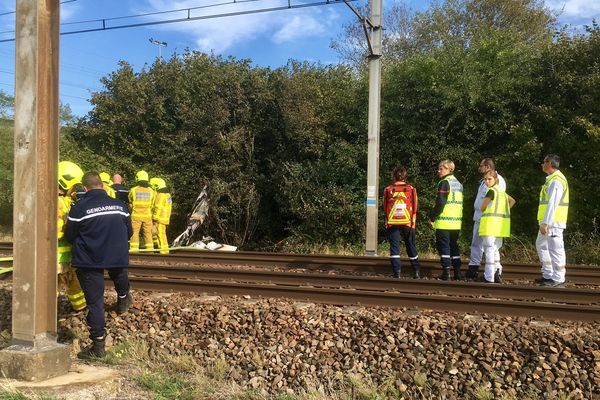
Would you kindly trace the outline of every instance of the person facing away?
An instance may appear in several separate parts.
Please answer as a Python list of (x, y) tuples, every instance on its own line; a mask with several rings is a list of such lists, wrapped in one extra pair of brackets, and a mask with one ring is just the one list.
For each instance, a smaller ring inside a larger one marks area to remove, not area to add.
[[(466, 274), (466, 278), (473, 279), (477, 278), (480, 265), (482, 260), (483, 252), (483, 240), (479, 233), (480, 220), (483, 213), (481, 210), (481, 205), (488, 191), (488, 188), (484, 179), (481, 179), (477, 194), (474, 201), (473, 230), (468, 270)], [(496, 171), (496, 166), (494, 160), (490, 158), (484, 158), (479, 165), (479, 171), (483, 176), (490, 171)], [(497, 173), (498, 179), (498, 187), (506, 192), (506, 183), (503, 177)], [(497, 254), (497, 258), (499, 259), (499, 254)], [(500, 266), (500, 275), (501, 273), (501, 264)]]
[(169, 246), (166, 231), (168, 225), (169, 225), (172, 208), (172, 198), (166, 185), (166, 182), (161, 178), (155, 177), (150, 180), (151, 187), (156, 191), (156, 197), (152, 213), (153, 227), (153, 240), (155, 249), (160, 249), (160, 254), (169, 254), (168, 248)]
[(116, 198), (116, 194), (115, 190), (111, 187), (112, 183), (110, 179), (110, 175), (106, 172), (101, 172), (99, 175), (101, 180), (103, 184), (104, 189), (110, 197), (115, 198)]
[(64, 236), (67, 219), (67, 217), (73, 201), (69, 194), (73, 189), (77, 183), (81, 182), (83, 172), (77, 164), (67, 161), (63, 161), (58, 163), (58, 205), (57, 209), (58, 213), (57, 228), (58, 246), (57, 253), (58, 257), (57, 272), (57, 276), (58, 290), (64, 290), (71, 306), (74, 311), (79, 311), (86, 308), (86, 300), (75, 271), (71, 264), (72, 257), (71, 246)]
[(129, 202), (128, 198), (129, 188), (123, 184), (123, 179), (121, 175), (119, 174), (115, 174), (112, 179), (113, 183), (111, 187), (116, 193), (116, 198), (122, 201), (126, 204), (130, 203)]
[(542, 164), (542, 169), (547, 175), (546, 180), (540, 191), (537, 217), (539, 229), (536, 241), (536, 247), (541, 264), (542, 277), (535, 281), (543, 286), (556, 287), (564, 286), (566, 271), (566, 257), (563, 238), (563, 232), (566, 227), (568, 212), (570, 192), (567, 179), (559, 169), (560, 163), (560, 157), (555, 154), (547, 154)]
[(121, 314), (127, 311), (132, 302), (128, 273), (129, 256), (128, 240), (132, 233), (132, 227), (129, 211), (124, 203), (109, 196), (104, 189), (98, 173), (93, 171), (83, 174), (83, 184), (87, 195), (73, 205), (68, 215), (65, 236), (72, 245), (72, 262), (75, 267), (88, 305), (87, 323), (89, 328), (92, 345), (78, 354), (78, 358), (85, 359), (105, 356), (105, 342), (104, 269), (108, 270), (109, 277), (113, 281), (117, 296), (117, 313)]
[(133, 235), (130, 241), (130, 251), (135, 252), (139, 251), (140, 247), (140, 234), (144, 242), (144, 249), (153, 250), (152, 227), (152, 210), (155, 200), (155, 192), (150, 186), (148, 172), (141, 170), (136, 173), (136, 177), (137, 185), (130, 189), (128, 196), (129, 203), (131, 212), (131, 216), (133, 228)]
[(430, 224), (434, 227), (436, 236), (436, 245), (440, 258), (442, 273), (439, 278), (443, 280), (449, 280), (449, 269), (451, 265), (454, 269), (454, 280), (461, 280), (461, 265), (460, 250), (458, 244), (458, 239), (462, 223), (463, 199), (463, 189), (462, 185), (454, 176), (455, 164), (450, 160), (444, 160), (439, 163), (437, 173), (441, 179), (438, 184), (435, 207), (430, 217)]
[(412, 269), (412, 277), (416, 279), (420, 277), (420, 267), (416, 245), (416, 223), (418, 207), (418, 201), (417, 192), (415, 188), (406, 182), (407, 174), (407, 170), (403, 165), (395, 168), (392, 175), (393, 183), (385, 188), (383, 194), (383, 199), (384, 213), (386, 220), (385, 224), (388, 240), (390, 244), (390, 260), (392, 268), (393, 277), (398, 278), (401, 270), (400, 251), (400, 239), (404, 241)]
[(501, 283), (501, 268), (499, 250), (502, 246), (503, 238), (510, 237), (510, 210), (515, 203), (515, 200), (505, 192), (499, 184), (498, 172), (490, 170), (484, 174), (484, 182), (488, 190), (480, 206), (481, 215), (479, 224), (478, 235), (482, 238), (482, 242), (485, 256), (485, 267), (482, 282), (491, 283)]

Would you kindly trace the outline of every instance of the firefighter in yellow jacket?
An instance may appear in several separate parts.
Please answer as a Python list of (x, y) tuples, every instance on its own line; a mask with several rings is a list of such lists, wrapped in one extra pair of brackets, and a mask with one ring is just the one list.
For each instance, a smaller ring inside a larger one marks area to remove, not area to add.
[(83, 172), (79, 166), (69, 161), (61, 161), (58, 166), (59, 175), (58, 180), (59, 191), (58, 202), (58, 263), (57, 268), (59, 289), (63, 289), (66, 293), (73, 310), (78, 311), (86, 308), (86, 301), (75, 271), (71, 266), (71, 246), (64, 237), (64, 230), (69, 210), (73, 201), (71, 197), (67, 195), (68, 191), (77, 183), (81, 182)]
[(166, 233), (166, 228), (169, 223), (172, 209), (172, 198), (166, 185), (166, 182), (161, 178), (155, 177), (150, 180), (150, 185), (156, 192), (156, 197), (153, 209), (152, 217), (153, 223), (153, 234), (154, 248), (160, 249), (160, 254), (168, 254), (168, 241)]
[(154, 204), (156, 195), (154, 191), (150, 186), (148, 172), (141, 170), (136, 173), (137, 186), (133, 187), (129, 192), (128, 196), (132, 222), (133, 234), (130, 240), (130, 251), (135, 252), (140, 250), (140, 233), (142, 234), (144, 245), (143, 249), (153, 249), (152, 232), (152, 211)]
[(106, 172), (101, 172), (99, 175), (101, 180), (103, 184), (103, 188), (110, 197), (115, 198), (116, 198), (116, 191), (111, 187), (112, 183), (110, 177), (110, 175)]

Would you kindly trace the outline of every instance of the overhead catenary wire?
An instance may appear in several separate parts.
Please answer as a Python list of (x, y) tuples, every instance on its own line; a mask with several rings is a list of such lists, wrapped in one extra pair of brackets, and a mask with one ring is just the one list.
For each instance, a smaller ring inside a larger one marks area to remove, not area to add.
[[(88, 23), (102, 23), (101, 27), (61, 32), (60, 35), (66, 35), (93, 32), (139, 27), (165, 24), (192, 21), (227, 17), (245, 15), (278, 11), (336, 4), (345, 4), (344, 0), (324, 0), (308, 3), (292, 4), (292, 0), (287, 0), (286, 4), (281, 6), (261, 8), (252, 10), (247, 10), (213, 14), (192, 17), (191, 11), (195, 9), (252, 2), (256, 2), (261, 0), (233, 0), (233, 1), (198, 7), (134, 15), (84, 21), (80, 21), (68, 23), (70, 25)], [(187, 16), (182, 18), (176, 18), (164, 20), (134, 23), (110, 26), (106, 22), (123, 19), (130, 19), (153, 15), (180, 12), (187, 11)], [(13, 42), (15, 38), (0, 40), (0, 43), (7, 42)], [(0, 34), (11, 33), (15, 30), (0, 32)], [(351, 2), (357, 0), (347, 0)], [(62, 27), (67, 24), (61, 24)]]
[[(15, 11), (10, 11), (8, 12), (0, 13), (0, 16), (3, 16), (13, 14), (17, 12)], [(76, 0), (63, 0), (65, 1), (61, 1), (60, 4), (72, 3), (73, 2), (78, 1)]]

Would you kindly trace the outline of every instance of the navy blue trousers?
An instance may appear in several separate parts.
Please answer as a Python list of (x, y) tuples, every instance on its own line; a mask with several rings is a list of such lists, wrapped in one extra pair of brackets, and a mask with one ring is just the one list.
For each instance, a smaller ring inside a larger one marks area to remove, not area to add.
[(435, 233), (436, 235), (436, 245), (440, 259), (442, 268), (447, 269), (452, 265), (455, 268), (460, 268), (461, 264), (460, 251), (458, 244), (458, 239), (460, 230), (450, 230), (436, 229)]
[[(90, 331), (90, 338), (97, 338), (104, 337), (105, 333), (105, 316), (104, 293), (105, 288), (104, 281), (104, 269), (98, 268), (77, 268), (76, 272), (87, 302), (88, 312), (86, 320)], [(121, 268), (113, 268), (107, 269), (109, 276), (113, 282), (118, 296), (122, 298), (127, 295), (129, 291), (128, 268), (125, 267)]]
[(419, 265), (418, 254), (416, 246), (416, 236), (415, 229), (408, 226), (403, 225), (401, 226), (391, 226), (387, 228), (387, 234), (390, 245), (390, 260), (392, 268), (394, 274), (399, 274), (401, 269), (400, 252), (400, 241), (401, 239), (405, 242), (406, 249), (413, 271), (419, 271)]

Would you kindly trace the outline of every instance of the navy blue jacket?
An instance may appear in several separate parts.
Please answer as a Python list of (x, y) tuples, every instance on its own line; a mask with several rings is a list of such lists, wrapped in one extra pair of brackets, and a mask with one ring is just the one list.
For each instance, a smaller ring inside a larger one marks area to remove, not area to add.
[(131, 223), (131, 219), (128, 207), (122, 201), (109, 197), (104, 189), (94, 189), (87, 192), (83, 198), (73, 204), (69, 213), (65, 231), (65, 237), (72, 245), (72, 265), (77, 268), (107, 268), (126, 267), (129, 263), (129, 246), (128, 241), (133, 232)]

